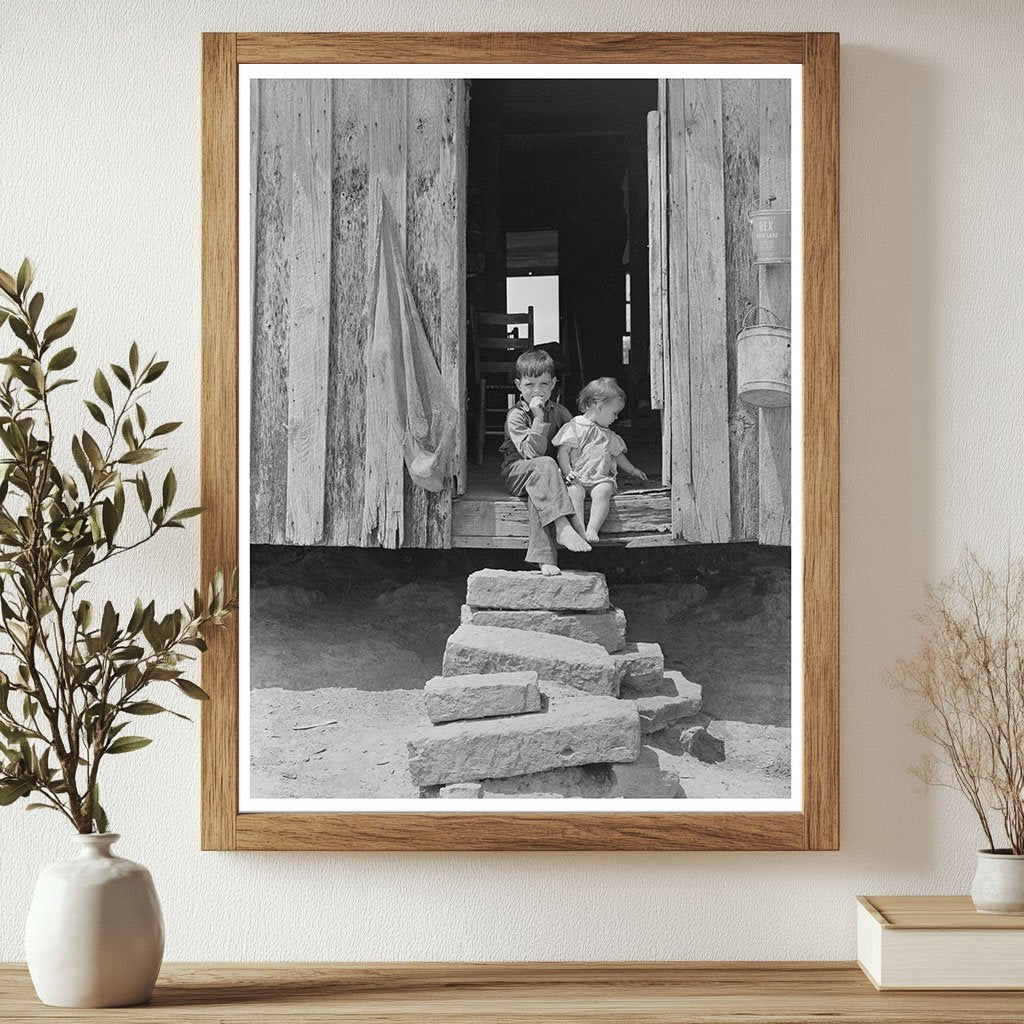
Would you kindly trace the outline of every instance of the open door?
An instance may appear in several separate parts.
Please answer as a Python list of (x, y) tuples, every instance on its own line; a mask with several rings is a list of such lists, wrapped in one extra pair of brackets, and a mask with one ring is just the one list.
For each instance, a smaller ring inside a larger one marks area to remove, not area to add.
[(659, 111), (650, 113), (648, 124), (652, 407), (662, 409), (663, 451), (663, 479), (671, 484), (672, 532), (675, 538), (693, 542), (725, 542), (731, 540), (726, 307), (725, 213), (721, 81), (690, 79), (659, 82)]

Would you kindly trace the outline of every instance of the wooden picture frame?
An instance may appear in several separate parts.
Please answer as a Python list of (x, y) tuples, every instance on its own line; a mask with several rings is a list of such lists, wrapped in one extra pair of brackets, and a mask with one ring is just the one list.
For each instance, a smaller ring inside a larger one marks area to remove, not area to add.
[(802, 810), (794, 812), (632, 813), (296, 813), (239, 811), (238, 625), (213, 638), (203, 660), (203, 685), (212, 695), (202, 714), (202, 848), (214, 850), (835, 850), (839, 841), (839, 698), (838, 186), (839, 38), (834, 33), (588, 34), (284, 34), (209, 33), (202, 39), (202, 506), (202, 574), (208, 580), (216, 567), (238, 564), (238, 294), (238, 78), (240, 65), (282, 63), (529, 64), (802, 64), (803, 140), (803, 599), (804, 603), (803, 660)]

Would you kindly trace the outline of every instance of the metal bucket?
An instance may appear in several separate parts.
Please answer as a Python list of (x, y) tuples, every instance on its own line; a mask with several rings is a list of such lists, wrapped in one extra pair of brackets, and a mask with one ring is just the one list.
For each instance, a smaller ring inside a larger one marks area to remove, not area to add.
[[(789, 406), (791, 402), (791, 330), (782, 325), (771, 311), (761, 307), (753, 307), (744, 314), (737, 340), (736, 360), (737, 372), (737, 389), (739, 397), (752, 406), (772, 408)], [(775, 324), (758, 324), (758, 312), (763, 312), (775, 320)], [(748, 326), (750, 315), (754, 314), (755, 324)]]
[(756, 211), (750, 215), (752, 235), (753, 263), (761, 265), (783, 263), (790, 263), (791, 245), (790, 210), (765, 209)]

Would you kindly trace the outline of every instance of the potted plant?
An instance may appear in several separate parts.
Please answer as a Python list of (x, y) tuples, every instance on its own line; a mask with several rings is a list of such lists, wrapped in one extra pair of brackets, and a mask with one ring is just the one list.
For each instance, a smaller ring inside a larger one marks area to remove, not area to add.
[(913, 727), (938, 747), (938, 759), (933, 753), (912, 770), (926, 784), (955, 787), (968, 799), (979, 821), (988, 846), (981, 850), (971, 896), (980, 912), (1024, 914), (1024, 561), (1008, 559), (1005, 572), (994, 572), (969, 553), (960, 567), (935, 586), (927, 586), (924, 610), (916, 617), (924, 628), (915, 657), (898, 662), (896, 682), (920, 710)]
[(73, 308), (42, 327), (43, 293), (32, 292), (34, 269), (26, 258), (16, 276), (0, 271), (0, 321), (14, 332), (16, 347), (0, 360), (0, 652), (5, 656), (0, 674), (0, 805), (25, 804), (65, 816), (82, 848), (79, 857), (44, 870), (35, 889), (26, 932), (28, 963), (37, 992), (45, 1003), (74, 1006), (123, 1006), (149, 998), (162, 960), (163, 930), (159, 906), (148, 870), (111, 854), (114, 836), (101, 800), (101, 769), (107, 758), (137, 751), (152, 741), (130, 727), (156, 714), (184, 715), (165, 706), (159, 691), (170, 689), (200, 701), (208, 695), (186, 675), (205, 646), (204, 630), (224, 624), (235, 606), (237, 575), (226, 589), (222, 572), (183, 606), (159, 614), (154, 601), (140, 598), (126, 612), (91, 594), (90, 576), (99, 566), (125, 557), (164, 530), (181, 528), (202, 509), (175, 507), (176, 477), (169, 468), (157, 486), (144, 468), (161, 454), (160, 441), (181, 424), (149, 422), (141, 401), (168, 364), (153, 357), (143, 361), (134, 342), (124, 363), (96, 370), (84, 406), (95, 425), (76, 431), (60, 431), (53, 415), (53, 393), (74, 383), (75, 349), (63, 341), (76, 320)]

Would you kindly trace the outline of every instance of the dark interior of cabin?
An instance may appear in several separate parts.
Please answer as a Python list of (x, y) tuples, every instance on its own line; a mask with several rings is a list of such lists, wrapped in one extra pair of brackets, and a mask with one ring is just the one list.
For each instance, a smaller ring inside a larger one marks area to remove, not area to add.
[[(546, 347), (553, 354), (560, 382), (558, 397), (575, 414), (577, 393), (586, 381), (603, 376), (615, 377), (627, 394), (627, 404), (614, 428), (625, 438), (632, 460), (656, 482), (661, 473), (661, 415), (651, 410), (648, 359), (647, 112), (658, 107), (656, 80), (475, 79), (470, 83), (467, 228), (468, 392), (471, 397), (468, 424), (469, 487), (496, 479), (504, 413), (514, 392), (511, 373), (488, 370), (488, 362), (515, 362), (517, 341)], [(533, 324), (498, 324), (497, 333), (509, 337), (509, 347), (486, 348), (486, 315), (524, 313), (533, 306)]]

